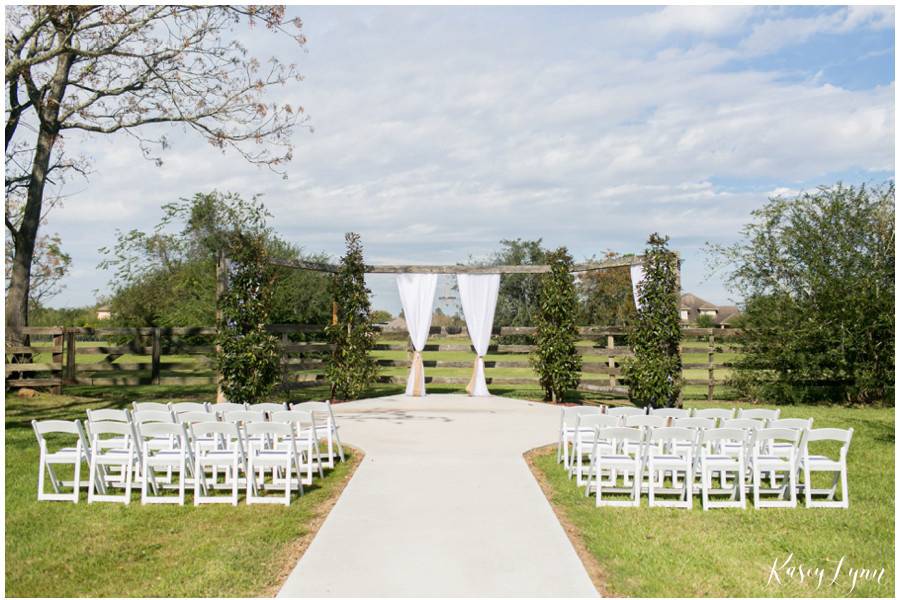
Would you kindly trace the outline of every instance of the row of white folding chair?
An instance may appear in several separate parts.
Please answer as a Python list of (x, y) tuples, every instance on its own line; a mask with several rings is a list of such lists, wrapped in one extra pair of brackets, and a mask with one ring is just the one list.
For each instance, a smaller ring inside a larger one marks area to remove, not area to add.
[[(619, 469), (623, 474), (624, 485), (628, 485), (628, 474), (634, 476), (631, 504), (637, 502), (643, 473), (641, 464), (647, 464), (648, 485), (652, 506), (657, 475), (661, 484), (664, 471), (672, 474), (673, 488), (677, 483), (676, 473), (683, 472), (685, 494), (691, 490), (695, 476), (700, 476), (704, 508), (723, 506), (745, 506), (745, 476), (750, 475), (749, 484), (754, 492), (754, 504), (757, 508), (779, 506), (795, 507), (799, 473), (803, 472), (806, 507), (848, 507), (847, 455), (853, 430), (789, 428), (785, 427), (753, 429), (740, 428), (696, 429), (677, 427), (636, 428), (597, 425), (585, 493), (591, 490), (591, 477), (595, 474), (597, 458), (620, 452), (610, 465), (611, 477), (615, 478), (618, 464), (630, 456), (636, 462)], [(809, 453), (809, 443), (820, 441), (836, 441), (841, 443), (838, 459)], [(831, 488), (816, 489), (812, 485), (811, 473), (823, 471), (835, 473)], [(721, 503), (713, 503), (708, 496), (731, 489), (732, 500)], [(619, 446), (609, 440), (615, 432), (630, 429), (633, 433), (623, 434)], [(776, 493), (788, 498), (780, 500), (763, 500), (761, 494)], [(711, 478), (713, 473), (720, 473), (721, 488), (712, 488)], [(763, 474), (770, 475), (771, 486), (767, 488), (761, 485)], [(725, 473), (731, 473), (733, 485), (728, 489)], [(778, 487), (774, 474), (780, 474), (784, 484)], [(834, 501), (840, 480), (841, 500)], [(826, 495), (827, 500), (814, 500), (814, 494)], [(690, 507), (690, 502), (685, 499), (680, 506)]]
[[(96, 449), (91, 455), (91, 479), (88, 501), (111, 501), (130, 502), (132, 480), (141, 481), (141, 503), (184, 503), (186, 486), (192, 483), (194, 488), (194, 503), (223, 502), (237, 503), (240, 474), (243, 470), (248, 503), (283, 501), (258, 495), (259, 488), (279, 488), (284, 490), (284, 503), (289, 505), (291, 491), (296, 488), (303, 495), (303, 485), (311, 483), (313, 447), (310, 443), (302, 453), (297, 448), (296, 422), (306, 416), (297, 414), (287, 422), (194, 420), (187, 423), (156, 421), (139, 421), (130, 428), (125, 424), (108, 421), (97, 422), (92, 425)], [(106, 465), (118, 465), (124, 474), (125, 495), (94, 494), (95, 488), (99, 490), (104, 476), (102, 468)], [(170, 482), (172, 471), (179, 473), (178, 482), (170, 485), (178, 490), (177, 499), (150, 492), (151, 488), (158, 489)], [(105, 432), (123, 437), (127, 442), (120, 447), (103, 450), (100, 438)], [(215, 497), (211, 491), (220, 487), (231, 488), (231, 497)], [(225, 484), (221, 487), (216, 482), (219, 468), (225, 470)], [(169, 479), (158, 481), (156, 470), (166, 469)], [(265, 469), (272, 470), (271, 483), (265, 483)], [(159, 439), (168, 439), (168, 444), (156, 444)], [(211, 471), (213, 482), (208, 481), (207, 468)], [(308, 427), (307, 441), (315, 427)], [(300, 479), (306, 464), (306, 478)], [(134, 477), (136, 469), (140, 469), (140, 477)], [(300, 458), (304, 453), (307, 459), (304, 463)]]
[[(588, 414), (577, 414), (573, 437), (573, 449), (571, 463), (567, 464), (570, 478), (575, 474), (578, 485), (582, 485), (583, 464), (593, 443), (594, 430), (597, 426), (606, 427), (619, 426), (644, 428), (645, 432), (649, 428), (670, 426), (701, 430), (719, 427), (744, 429), (750, 431), (758, 430), (764, 427), (809, 430), (812, 426), (813, 419), (775, 419), (767, 422), (754, 419), (728, 419), (717, 421), (700, 417), (686, 417), (676, 418), (638, 414), (623, 416)], [(771, 442), (770, 450), (773, 454), (783, 456), (791, 449), (782, 442)], [(741, 450), (747, 454), (751, 448), (745, 445)], [(683, 449), (684, 441), (675, 443)], [(733, 447), (732, 451), (739, 450)]]

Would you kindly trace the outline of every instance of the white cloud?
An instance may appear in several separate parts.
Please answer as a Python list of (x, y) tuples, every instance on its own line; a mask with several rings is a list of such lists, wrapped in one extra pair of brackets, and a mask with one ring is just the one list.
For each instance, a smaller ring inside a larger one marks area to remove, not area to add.
[[(159, 219), (161, 203), (214, 188), (251, 195), (260, 191), (275, 216), (275, 229), (311, 251), (341, 252), (344, 231), (360, 231), (372, 261), (451, 262), (490, 253), (502, 237), (543, 237), (549, 245), (566, 244), (580, 258), (606, 250), (638, 251), (651, 230), (671, 234), (676, 247), (697, 250), (705, 240), (729, 241), (771, 190), (849, 170), (892, 171), (894, 160), (894, 84), (848, 91), (821, 78), (788, 81), (779, 72), (727, 68), (736, 51), (714, 46), (708, 38), (747, 31), (754, 12), (670, 8), (642, 17), (657, 37), (680, 31), (700, 36), (688, 47), (635, 45), (594, 35), (609, 23), (574, 23), (569, 29), (545, 27), (540, 20), (500, 18), (492, 11), (313, 10), (306, 17), (310, 53), (298, 59), (307, 79), (283, 94), (304, 104), (316, 133), (299, 132), (287, 182), (175, 131), (163, 169), (144, 161), (127, 137), (82, 142), (97, 160), (90, 187), (51, 217), (50, 229), (63, 231), (65, 244), (79, 242), (78, 267), (98, 259), (86, 248), (110, 243), (112, 228), (150, 227)], [(844, 11), (826, 27), (875, 27), (884, 22), (879, 14)], [(773, 48), (770, 38), (781, 39), (772, 26), (755, 27), (749, 37), (749, 48)], [(79, 272), (69, 290), (94, 289), (105, 276)], [(768, 182), (754, 191), (736, 192), (713, 182)], [(703, 264), (692, 254), (692, 265), (685, 286), (700, 285)], [(825, 28), (816, 17), (802, 20), (814, 32)], [(259, 53), (278, 51), (268, 38)]]

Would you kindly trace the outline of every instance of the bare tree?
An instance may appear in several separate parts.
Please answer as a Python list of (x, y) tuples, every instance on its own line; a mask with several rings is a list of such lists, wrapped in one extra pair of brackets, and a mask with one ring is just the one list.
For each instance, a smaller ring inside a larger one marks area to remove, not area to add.
[(159, 162), (159, 151), (168, 147), (160, 128), (146, 125), (181, 123), (209, 141), (216, 149), (237, 151), (245, 160), (276, 170), (291, 157), (290, 135), (297, 124), (305, 121), (301, 107), (263, 101), (267, 89), (300, 78), (295, 66), (272, 58), (263, 65), (232, 34), (241, 22), (266, 28), (255, 34), (285, 34), (301, 46), (305, 44), (300, 19), (286, 20), (283, 7), (195, 6), (9, 6), (6, 10), (6, 195), (23, 194), (25, 203), (18, 223), (6, 212), (6, 225), (13, 253), (6, 303), (6, 341), (23, 342), (22, 329), (27, 323), (29, 289), (46, 185), (73, 172), (87, 173), (84, 158), (71, 159), (62, 152), (62, 141), (69, 129), (98, 134), (126, 133), (135, 139), (146, 157)]

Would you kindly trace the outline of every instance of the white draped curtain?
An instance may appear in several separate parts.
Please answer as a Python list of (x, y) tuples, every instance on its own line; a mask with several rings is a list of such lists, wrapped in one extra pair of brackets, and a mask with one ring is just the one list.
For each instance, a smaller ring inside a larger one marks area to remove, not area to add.
[(421, 354), (427, 340), (431, 324), (433, 304), (437, 282), (437, 274), (400, 274), (397, 280), (400, 298), (408, 331), (415, 351), (412, 362), (406, 388), (406, 395), (413, 396), (425, 396), (425, 389), (424, 368)]
[(486, 385), (484, 369), (484, 357), (488, 350), (499, 289), (500, 274), (459, 274), (457, 277), (460, 297), (466, 323), (470, 338), (477, 354), (471, 379), (466, 389), (471, 396), (488, 396), (489, 392)]
[(644, 270), (642, 264), (633, 264), (630, 268), (631, 281), (635, 307), (639, 309), (640, 307), (640, 302), (638, 286), (644, 279)]

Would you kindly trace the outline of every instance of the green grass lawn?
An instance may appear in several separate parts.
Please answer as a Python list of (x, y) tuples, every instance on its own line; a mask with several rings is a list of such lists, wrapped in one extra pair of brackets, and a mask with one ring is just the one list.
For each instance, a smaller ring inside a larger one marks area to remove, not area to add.
[[(612, 595), (656, 597), (663, 596), (894, 596), (894, 408), (782, 407), (783, 417), (813, 417), (815, 427), (851, 427), (855, 430), (849, 454), (850, 509), (820, 509), (766, 509), (720, 509), (704, 512), (697, 503), (692, 511), (647, 507), (644, 496), (641, 508), (595, 507), (593, 496), (587, 500), (555, 460), (555, 451), (535, 454), (534, 464), (550, 488), (549, 496), (557, 511), (574, 529), (603, 572), (606, 591)], [(774, 580), (767, 586), (773, 561), (783, 563), (793, 553), (792, 565), (824, 569), (823, 584), (818, 588), (815, 579), (790, 578), (780, 569), (781, 585)], [(881, 583), (859, 579), (851, 592), (853, 569), (885, 570)], [(830, 584), (841, 557), (845, 557), (835, 584)], [(688, 402), (687, 406), (715, 406), (704, 402)]]
[(358, 463), (359, 455), (351, 452), (348, 460), (321, 480), (317, 478), (302, 498), (294, 497), (291, 506), (241, 505), (140, 506), (138, 489), (129, 506), (103, 503), (87, 505), (85, 490), (78, 504), (36, 501), (38, 446), (30, 424), (30, 419), (85, 419), (85, 408), (122, 407), (134, 399), (177, 400), (191, 398), (209, 399), (209, 389), (159, 386), (115, 387), (116, 394), (93, 398), (43, 395), (33, 398), (6, 395), (6, 596), (248, 596), (273, 595), (332, 503)]

